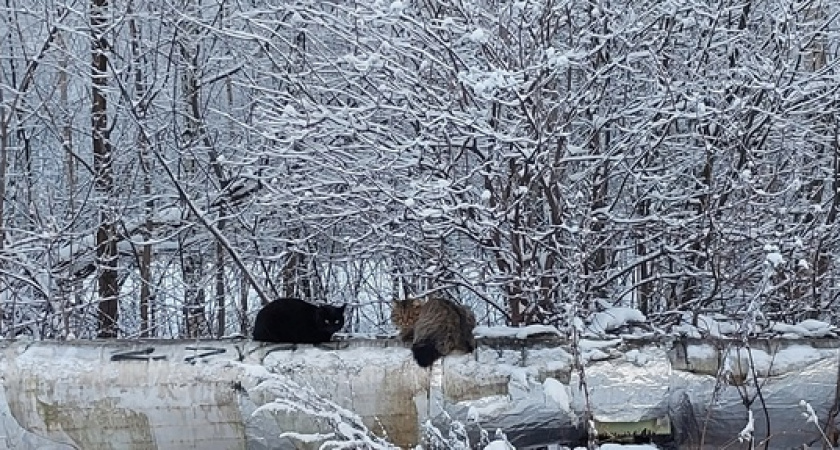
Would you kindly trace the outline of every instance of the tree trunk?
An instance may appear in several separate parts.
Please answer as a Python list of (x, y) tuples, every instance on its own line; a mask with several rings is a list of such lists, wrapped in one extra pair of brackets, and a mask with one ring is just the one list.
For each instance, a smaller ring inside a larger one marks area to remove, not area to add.
[[(7, 181), (8, 147), (8, 120), (10, 120), (11, 114), (6, 112), (6, 108), (0, 108), (0, 256), (5, 252), (6, 218), (5, 215), (5, 202)], [(0, 303), (0, 332), (3, 331), (2, 325), (3, 323), (2, 318), (4, 314), (4, 308)], [(2, 89), (0, 89), (0, 102), (2, 99)], [(13, 337), (9, 332), (6, 337)], [(1, 266), (3, 261), (0, 261)]]
[[(638, 287), (637, 291), (638, 297), (638, 308), (645, 314), (650, 314), (655, 311), (651, 302), (653, 295), (653, 282), (650, 280), (653, 275), (652, 267), (653, 261), (647, 261), (646, 258), (649, 252), (646, 244), (644, 241), (645, 232), (641, 231), (636, 233), (636, 250), (635, 255), (641, 262), (638, 268)], [(640, 202), (637, 211), (637, 216), (642, 218), (647, 217), (650, 213), (650, 199), (645, 199)]]
[[(207, 335), (211, 332), (207, 319), (205, 307), (206, 293), (203, 287), (204, 279), (204, 261), (201, 248), (202, 240), (197, 238), (197, 229), (193, 227), (186, 232), (181, 241), (182, 259), (182, 270), (185, 286), (184, 311), (187, 337), (195, 338)], [(194, 23), (184, 20), (181, 26), (185, 30), (178, 43), (181, 60), (181, 76), (186, 123), (184, 146), (191, 147), (204, 141), (200, 113), (200, 98), (197, 62), (199, 31)], [(182, 165), (187, 184), (193, 182), (198, 172), (196, 157), (189, 149), (183, 154)], [(198, 9), (193, 6), (191, 1), (184, 1), (182, 12), (197, 14)], [(187, 221), (194, 220), (192, 212), (187, 212)]]
[[(216, 315), (217, 337), (220, 338), (226, 334), (226, 318), (225, 299), (226, 293), (224, 275), (225, 257), (226, 251), (224, 247), (221, 243), (217, 242), (215, 251), (216, 255), (215, 284), (215, 294), (217, 310)], [(223, 229), (222, 225), (220, 223), (220, 229)]]
[[(226, 251), (223, 245), (217, 241), (216, 246), (215, 291), (217, 314), (216, 318), (217, 336), (222, 338), (226, 333), (227, 318), (226, 309), (226, 288), (224, 276)], [(230, 110), (234, 110), (234, 100), (231, 81), (229, 77), (225, 83), (225, 87), (226, 97)], [(223, 218), (219, 222), (219, 230), (224, 231), (226, 223), (224, 218), (227, 213), (224, 203), (220, 207), (219, 215)], [(212, 163), (214, 167), (217, 177), (221, 178), (222, 170), (218, 161), (218, 157), (215, 157)], [(235, 139), (234, 123), (231, 119), (228, 123), (231, 142)], [(243, 335), (246, 330), (243, 327)]]
[[(143, 186), (145, 227), (142, 232), (144, 242), (141, 248), (139, 267), (141, 281), (139, 305), (140, 311), (140, 337), (154, 337), (154, 312), (152, 284), (152, 260), (153, 248), (152, 244), (153, 214), (155, 206), (152, 194), (152, 166), (155, 159), (150, 155), (148, 138), (144, 132), (139, 132), (137, 138), (139, 164), (142, 174)], [(146, 93), (146, 84), (143, 77), (143, 65), (144, 59), (140, 46), (140, 33), (137, 27), (136, 19), (129, 8), (127, 12), (129, 19), (128, 23), (131, 42), (131, 53), (134, 66), (134, 81), (137, 117), (142, 128), (147, 106), (143, 101)]]
[(109, 138), (106, 92), (107, 86), (107, 70), (108, 60), (106, 52), (108, 46), (103, 34), (108, 26), (106, 10), (108, 6), (108, 0), (93, 0), (91, 5), (90, 20), (92, 39), (92, 106), (91, 110), (92, 130), (92, 144), (94, 155), (95, 188), (99, 198), (99, 225), (96, 232), (96, 245), (97, 265), (99, 269), (98, 286), (99, 305), (98, 316), (98, 337), (103, 338), (117, 337), (118, 307), (117, 249), (113, 210), (111, 206), (113, 186), (112, 150)]
[[(76, 162), (74, 158), (72, 142), (73, 135), (72, 120), (65, 111), (60, 118), (62, 123), (61, 132), (63, 154), (65, 158), (65, 165), (67, 181), (68, 205), (68, 211), (75, 215), (76, 209), (75, 195), (76, 191)], [(62, 294), (60, 304), (62, 325), (65, 339), (71, 334), (70, 314), (80, 289), (79, 283), (72, 276), (68, 276), (64, 284), (66, 288), (61, 290)], [(60, 63), (61, 70), (58, 76), (58, 83), (60, 103), (69, 112), (69, 96), (68, 92), (69, 78), (70, 54), (62, 35), (58, 34), (56, 38), (56, 44), (63, 53)]]
[(249, 296), (250, 287), (249, 282), (242, 275), (240, 283), (240, 308), (241, 312), (239, 317), (240, 321), (240, 333), (244, 336), (249, 336), (249, 315), (248, 313), (249, 309), (248, 294)]
[(299, 254), (292, 249), (290, 249), (288, 256), (282, 267), (282, 281), (283, 279), (282, 294), (283, 297), (295, 297), (297, 292), (297, 284), (299, 280), (299, 275), (297, 270)]

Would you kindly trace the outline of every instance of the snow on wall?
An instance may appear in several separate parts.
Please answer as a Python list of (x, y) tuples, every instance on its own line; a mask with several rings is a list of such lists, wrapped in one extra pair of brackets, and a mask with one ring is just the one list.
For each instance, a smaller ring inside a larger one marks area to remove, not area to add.
[[(429, 371), (416, 367), (407, 348), (392, 340), (354, 340), (317, 347), (265, 345), (245, 340), (193, 341), (144, 341), (0, 342), (3, 388), (0, 392), (0, 446), (12, 449), (104, 449), (108, 448), (223, 449), (313, 448), (329, 439), (355, 439), (368, 430), (405, 449), (419, 441), (422, 424), (429, 420), (443, 428), (450, 419), (464, 422), (472, 430), (502, 428), (516, 447), (579, 439), (586, 401), (570, 347), (556, 337), (526, 338), (498, 336), (480, 339), (476, 354), (449, 357)], [(800, 417), (799, 400), (807, 400), (823, 419), (834, 399), (839, 342), (834, 340), (769, 340), (753, 342), (749, 353), (734, 341), (647, 341), (614, 339), (582, 342), (578, 350), (586, 364), (584, 373), (595, 420), (599, 423), (669, 420), (678, 439), (684, 444), (700, 442), (698, 432), (706, 421), (705, 445), (712, 449), (731, 441), (747, 422), (741, 393), (756, 394), (748, 362), (753, 361), (768, 411), (774, 443), (790, 448), (820, 437), (817, 429)], [(768, 428), (757, 399), (752, 407), (758, 439)], [(725, 372), (729, 385), (716, 383), (716, 374)]]
[[(170, 356), (167, 360), (137, 360), (111, 361), (112, 354), (132, 348), (124, 345), (94, 344), (77, 345), (41, 342), (21, 343), (9, 345), (4, 352), (3, 376), (6, 405), (17, 425), (33, 435), (44, 438), (57, 448), (99, 449), (104, 448), (190, 448), (223, 449), (243, 448), (244, 426), (236, 392), (231, 387), (238, 378), (236, 373), (220, 371), (208, 375), (205, 367), (168, 359), (185, 352), (185, 344), (154, 344), (155, 354)], [(21, 444), (20, 448), (31, 448)]]

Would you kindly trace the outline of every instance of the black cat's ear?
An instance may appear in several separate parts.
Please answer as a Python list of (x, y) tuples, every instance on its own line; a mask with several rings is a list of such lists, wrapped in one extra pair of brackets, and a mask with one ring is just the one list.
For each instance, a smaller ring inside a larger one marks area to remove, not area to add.
[(338, 308), (339, 311), (343, 313), (345, 311), (347, 304), (346, 304), (342, 305), (342, 306)]

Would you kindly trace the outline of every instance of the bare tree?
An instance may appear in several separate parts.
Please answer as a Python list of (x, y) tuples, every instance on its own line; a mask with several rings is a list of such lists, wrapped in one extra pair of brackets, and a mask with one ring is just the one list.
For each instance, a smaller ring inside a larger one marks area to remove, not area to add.
[(99, 309), (98, 316), (99, 323), (97, 336), (101, 338), (109, 338), (116, 337), (118, 333), (118, 299), (119, 289), (117, 269), (118, 264), (115, 211), (113, 209), (113, 152), (110, 136), (107, 101), (108, 81), (108, 43), (105, 36), (109, 26), (107, 0), (92, 0), (90, 8), (91, 48), (92, 60), (91, 66), (92, 92), (91, 121), (92, 143), (96, 181), (96, 191), (99, 197), (99, 224), (96, 234), (96, 244), (97, 266), (99, 271), (98, 280)]

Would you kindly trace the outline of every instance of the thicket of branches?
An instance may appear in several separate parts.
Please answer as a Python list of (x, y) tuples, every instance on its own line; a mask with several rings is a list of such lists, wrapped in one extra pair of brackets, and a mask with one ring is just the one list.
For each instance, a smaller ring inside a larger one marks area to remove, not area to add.
[(5, 336), (206, 336), (245, 332), (258, 304), (281, 294), (358, 304), (352, 323), (356, 329), (374, 330), (387, 317), (377, 305), (392, 298), (442, 288), (482, 306), (486, 322), (564, 324), (570, 309), (586, 313), (604, 302), (630, 304), (653, 316), (681, 310), (737, 312), (758, 301), (765, 315), (782, 321), (825, 316), (837, 303), (839, 153), (838, 7), (827, 1), (739, 0), (668, 2), (649, 0), (572, 1), (416, 0), (374, 1), (240, 1), (22, 0), (0, 6), (0, 333)]

